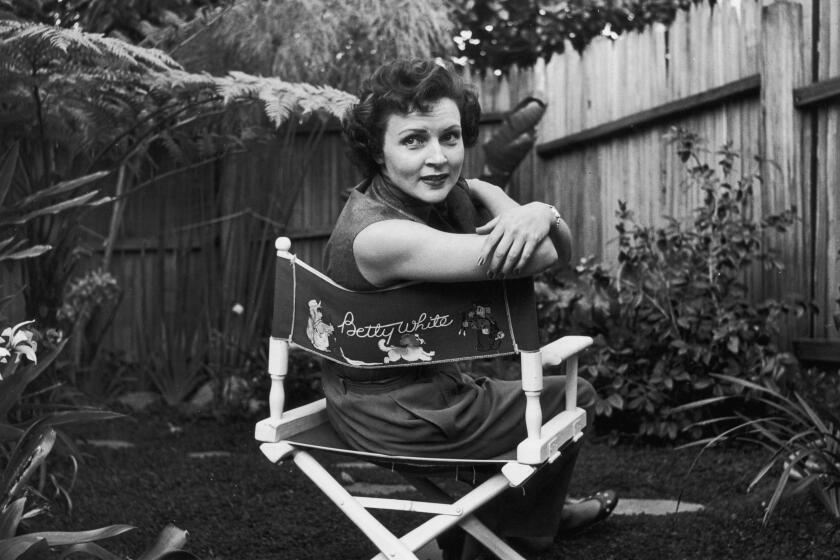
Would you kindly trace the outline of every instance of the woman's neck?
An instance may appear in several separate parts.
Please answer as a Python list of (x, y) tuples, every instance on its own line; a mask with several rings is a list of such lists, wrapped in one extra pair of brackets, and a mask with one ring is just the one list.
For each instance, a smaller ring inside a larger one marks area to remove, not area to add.
[(427, 222), (434, 205), (415, 198), (400, 189), (389, 179), (384, 174), (379, 174), (373, 178), (369, 187), (374, 195), (390, 206), (401, 212), (406, 213), (420, 221)]

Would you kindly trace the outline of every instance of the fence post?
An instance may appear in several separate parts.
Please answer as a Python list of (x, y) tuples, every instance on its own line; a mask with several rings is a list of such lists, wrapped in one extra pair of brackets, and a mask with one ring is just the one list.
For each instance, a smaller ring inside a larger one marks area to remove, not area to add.
[[(791, 207), (796, 206), (798, 220), (794, 228), (781, 239), (775, 239), (772, 234), (765, 238), (777, 250), (785, 268), (783, 272), (763, 272), (763, 292), (765, 296), (778, 298), (794, 292), (808, 298), (809, 246), (804, 231), (802, 218), (808, 210), (808, 192), (803, 174), (803, 158), (806, 145), (802, 117), (794, 106), (793, 89), (804, 84), (806, 76), (803, 53), (803, 20), (802, 7), (799, 3), (786, 0), (777, 0), (761, 10), (760, 72), (762, 77), (760, 133), (761, 153), (764, 158), (761, 169), (763, 180), (756, 197), (757, 206), (763, 216), (781, 212)], [(791, 326), (781, 326), (782, 343), (786, 346), (797, 331)]]

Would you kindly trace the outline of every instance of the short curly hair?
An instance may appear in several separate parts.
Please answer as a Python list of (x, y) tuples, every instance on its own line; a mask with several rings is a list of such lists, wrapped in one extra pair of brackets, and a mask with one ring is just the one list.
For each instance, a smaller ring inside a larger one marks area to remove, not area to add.
[(476, 93), (452, 69), (443, 66), (435, 60), (423, 59), (400, 59), (380, 66), (362, 85), (359, 95), (360, 101), (347, 111), (342, 120), (343, 134), (351, 161), (369, 178), (379, 172), (381, 166), (376, 160), (381, 158), (387, 118), (394, 114), (405, 114), (415, 110), (428, 111), (431, 104), (444, 98), (452, 99), (458, 107), (461, 118), (462, 137), (465, 147), (473, 146), (478, 138), (481, 109)]

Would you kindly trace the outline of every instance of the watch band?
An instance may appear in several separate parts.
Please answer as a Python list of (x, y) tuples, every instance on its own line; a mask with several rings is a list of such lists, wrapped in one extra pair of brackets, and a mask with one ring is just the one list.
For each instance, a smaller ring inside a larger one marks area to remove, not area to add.
[(555, 206), (545, 203), (551, 211), (553, 221), (548, 234), (549, 238), (557, 252), (558, 256), (564, 255), (568, 252), (566, 240), (562, 232), (566, 230), (564, 221), (560, 213)]
[(562, 229), (563, 220), (561, 215), (555, 206), (545, 203), (549, 208), (552, 214), (553, 220), (552, 227), (557, 231)]

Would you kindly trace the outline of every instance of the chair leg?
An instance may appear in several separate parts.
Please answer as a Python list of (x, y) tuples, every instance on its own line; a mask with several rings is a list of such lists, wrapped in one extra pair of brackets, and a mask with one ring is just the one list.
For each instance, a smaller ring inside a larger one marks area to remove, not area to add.
[(380, 557), (386, 560), (418, 560), (417, 556), (398, 538), (375, 518), (339, 483), (307, 452), (296, 449), (293, 453), (293, 459), (303, 473), (307, 475), (358, 527), (374, 544), (381, 552)]
[[(509, 488), (509, 482), (503, 474), (499, 473), (491, 477), (458, 500), (453, 505), (460, 509), (461, 514), (457, 516), (445, 515), (434, 516), (403, 536), (400, 541), (412, 550), (416, 550), (456, 525), (461, 525), (466, 519), (472, 519), (475, 523), (470, 522), (470, 528), (481, 527), (476, 530), (483, 534), (482, 529), (489, 533), (489, 529), (473, 517), (473, 513), (480, 507)], [(412, 483), (417, 482), (417, 489), (424, 494), (428, 488), (430, 495), (444, 496), (447, 501), (452, 500), (433, 483), (427, 479), (421, 478), (411, 479)], [(507, 548), (514, 556), (499, 556), (504, 560), (525, 560), (509, 547)], [(387, 555), (379, 554), (372, 560), (388, 560)], [(494, 542), (494, 550), (502, 551), (501, 547), (496, 547)], [(503, 546), (501, 540), (496, 537)]]
[[(506, 543), (473, 515), (469, 515), (457, 524), (501, 560), (526, 560), (522, 556)], [(420, 492), (432, 499), (451, 502), (452, 498), (436, 484), (432, 481), (425, 477), (406, 477)]]
[(527, 560), (517, 552), (481, 522), (473, 515), (459, 523), (461, 527), (497, 557), (502, 560)]

